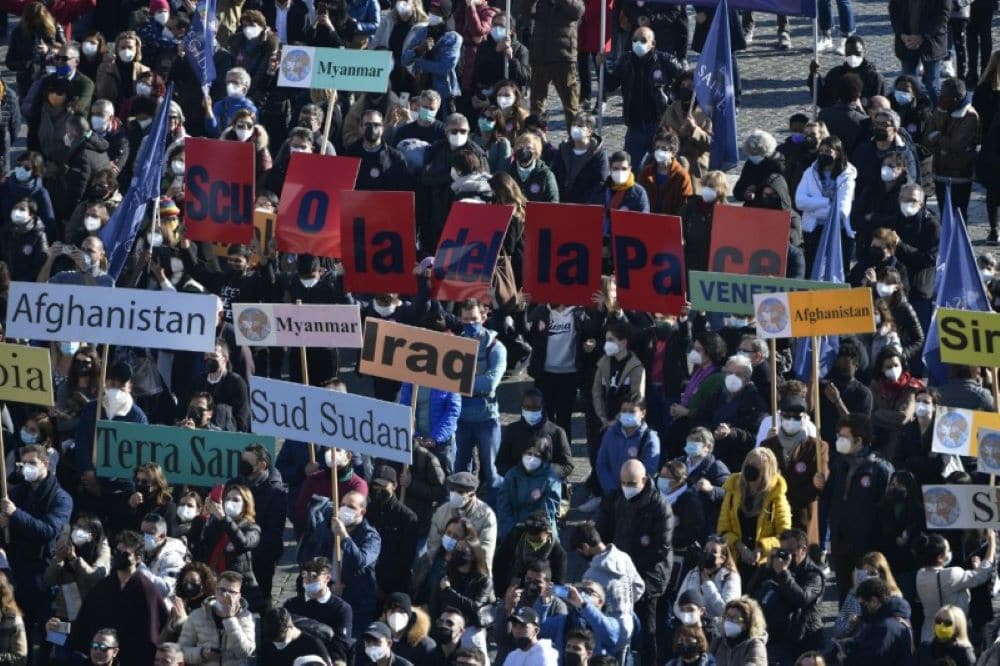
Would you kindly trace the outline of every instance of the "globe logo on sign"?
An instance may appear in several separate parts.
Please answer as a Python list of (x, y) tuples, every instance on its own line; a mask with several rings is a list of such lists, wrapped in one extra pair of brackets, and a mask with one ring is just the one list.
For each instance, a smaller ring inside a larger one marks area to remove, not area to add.
[(784, 302), (780, 299), (771, 297), (764, 299), (760, 302), (756, 315), (757, 323), (768, 333), (775, 335), (780, 333), (788, 327), (789, 323), (789, 314)]
[(956, 523), (962, 514), (957, 497), (948, 489), (944, 487), (937, 487), (926, 490), (924, 494), (925, 515), (928, 527), (933, 528), (946, 528)]
[(302, 49), (291, 49), (284, 57), (281, 65), (284, 78), (292, 82), (300, 82), (305, 80), (311, 73), (311, 58), (309, 53)]
[(238, 317), (237, 324), (242, 335), (247, 339), (253, 342), (260, 342), (266, 339), (271, 333), (269, 318), (266, 312), (258, 308), (252, 307), (243, 310)]
[(971, 428), (969, 423), (965, 416), (960, 412), (948, 412), (938, 419), (935, 427), (937, 436), (940, 443), (945, 447), (949, 449), (963, 449), (967, 447), (971, 432)]
[(994, 430), (984, 433), (980, 429), (978, 453), (978, 467), (980, 472), (991, 473), (995, 473), (1000, 472), (1000, 432)]

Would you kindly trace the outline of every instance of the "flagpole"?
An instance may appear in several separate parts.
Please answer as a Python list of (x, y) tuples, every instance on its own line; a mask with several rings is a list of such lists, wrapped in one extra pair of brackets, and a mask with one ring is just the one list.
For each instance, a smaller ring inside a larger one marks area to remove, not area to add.
[[(511, 0), (506, 0), (505, 7), (505, 13), (507, 24), (507, 32), (506, 39), (512, 42), (512, 31)], [(504, 65), (503, 76), (505, 80), (509, 78), (509, 61), (505, 53), (504, 58)]]
[[(337, 454), (338, 450), (335, 446), (331, 452), (331, 463), (330, 467), (331, 473), (331, 496), (333, 515), (339, 518), (339, 485), (337, 464)], [(334, 533), (333, 538), (333, 545), (335, 565), (336, 579), (338, 584), (342, 585), (342, 562), (340, 542), (340, 538), (338, 534)]]
[[(600, 0), (601, 8), (600, 20), (599, 51), (598, 87), (597, 102), (596, 100), (598, 134), (603, 136), (604, 107), (603, 102), (607, 53), (605, 49), (606, 39), (607, 15), (607, 4), (606, 0)], [(573, 119), (567, 119), (567, 124), (572, 123)]]
[[(991, 386), (994, 403), (994, 407), (997, 412), (1000, 413), (1000, 385), (998, 385), (998, 372), (1000, 368), (995, 367), (991, 369), (993, 371)], [(995, 486), (996, 474), (989, 474), (989, 481), (991, 486)]]
[[(818, 116), (818, 100), (819, 76), (817, 70), (817, 75), (813, 77), (812, 96), (812, 118), (815, 122)], [(813, 24), (814, 50), (814, 60), (818, 66), (819, 60), (819, 52), (818, 43), (819, 39), (818, 16), (817, 10), (817, 17), (814, 17)]]
[(769, 361), (771, 381), (770, 392), (772, 418), (774, 427), (778, 427), (778, 410), (777, 387), (777, 372), (776, 349), (776, 338), (769, 338)]
[(95, 414), (95, 421), (93, 431), (92, 456), (92, 462), (96, 471), (97, 457), (97, 443), (98, 423), (101, 417), (102, 406), (105, 392), (109, 358), (109, 344), (104, 344), (102, 354), (102, 363), (101, 372), (99, 380)]
[[(812, 336), (812, 391), (814, 399), (814, 418), (818, 442), (822, 441), (821, 432), (821, 405), (819, 389), (820, 362), (819, 359), (820, 336)], [(816, 453), (817, 473), (822, 469), (822, 455), (821, 446), (817, 442)]]
[[(8, 494), (6, 458), (6, 452), (4, 444), (3, 428), (0, 426), (0, 496), (5, 500), (9, 499)], [(4, 537), (5, 543), (10, 544), (11, 539), (10, 534), (10, 529), (9, 524), (4, 527)], [(5, 406), (4, 403), (0, 403), (0, 413)]]
[[(305, 346), (301, 346), (299, 347), (302, 378), (302, 385), (308, 387), (310, 384), (308, 370), (307, 350)], [(308, 443), (308, 460), (310, 464), (316, 464), (316, 458), (315, 445), (312, 443)], [(301, 299), (296, 299), (296, 305), (301, 305), (302, 303)]]
[[(419, 386), (415, 383), (411, 383), (410, 415), (411, 415), (412, 431), (416, 432), (416, 409)], [(399, 498), (401, 502), (405, 502), (406, 488), (400, 485), (400, 491)], [(407, 473), (410, 469), (410, 465), (405, 463), (402, 469), (403, 473)], [(411, 448), (413, 445), (413, 438), (411, 438)]]

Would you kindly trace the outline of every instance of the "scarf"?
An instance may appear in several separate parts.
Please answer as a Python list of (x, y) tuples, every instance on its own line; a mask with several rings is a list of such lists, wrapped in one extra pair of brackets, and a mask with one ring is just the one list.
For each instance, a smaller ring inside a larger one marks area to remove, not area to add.
[(689, 407), (690, 401), (704, 379), (715, 372), (717, 368), (714, 363), (710, 365), (700, 368), (691, 376), (682, 394), (681, 401), (682, 406)]
[(670, 492), (663, 495), (663, 499), (670, 505), (673, 505), (681, 495), (683, 495), (690, 487), (685, 483), (678, 488)]
[(632, 188), (635, 184), (635, 177), (634, 172), (630, 171), (627, 179), (623, 184), (618, 184), (609, 178), (609, 183), (610, 189), (614, 192), (622, 192)]
[(798, 445), (806, 439), (806, 434), (804, 428), (793, 436), (786, 435), (782, 428), (778, 428), (777, 437), (780, 445), (786, 462), (790, 459), (793, 451)]
[(900, 375), (899, 380), (893, 381), (884, 376), (879, 379), (879, 384), (880, 391), (885, 397), (894, 402), (899, 398), (903, 391), (910, 388), (915, 389), (922, 389), (925, 385), (923, 381), (913, 377), (909, 372), (905, 371)]

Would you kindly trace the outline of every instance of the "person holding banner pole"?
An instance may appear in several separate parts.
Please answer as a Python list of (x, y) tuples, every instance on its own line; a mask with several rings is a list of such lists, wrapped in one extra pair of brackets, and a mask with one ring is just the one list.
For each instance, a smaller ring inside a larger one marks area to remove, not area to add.
[[(375, 617), (376, 603), (376, 579), (375, 568), (383, 547), (381, 536), (367, 520), (368, 500), (358, 492), (348, 492), (343, 498), (337, 511), (330, 519), (330, 527), (334, 537), (334, 553), (338, 563), (335, 589), (339, 589), (341, 598), (350, 605), (353, 611), (353, 633), (355, 638), (359, 637), (369, 622)], [(395, 544), (386, 544), (386, 548), (395, 546)]]

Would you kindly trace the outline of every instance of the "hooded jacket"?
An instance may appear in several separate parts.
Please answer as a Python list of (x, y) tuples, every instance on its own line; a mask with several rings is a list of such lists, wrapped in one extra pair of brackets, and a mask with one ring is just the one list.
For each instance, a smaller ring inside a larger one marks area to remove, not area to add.
[[(796, 192), (795, 199), (796, 206), (802, 213), (802, 231), (813, 232), (825, 225), (830, 216), (831, 199), (824, 194), (818, 162), (814, 162), (812, 166), (804, 173)], [(844, 169), (836, 178), (836, 196), (840, 218), (840, 225), (850, 238), (855, 236), (851, 226), (850, 218), (855, 189), (857, 170), (848, 162)]]
[[(791, 511), (786, 497), (787, 485), (783, 477), (777, 475), (763, 502), (761, 509), (757, 516), (754, 539), (755, 549), (761, 553), (757, 565), (764, 564), (769, 553), (780, 545), (779, 538), (782, 532), (791, 528)], [(725, 496), (716, 531), (725, 538), (733, 561), (740, 561), (735, 544), (744, 541), (739, 513), (742, 496), (740, 484), (742, 473), (735, 473), (730, 476), (723, 485)]]
[(657, 214), (679, 215), (687, 201), (694, 193), (690, 175), (687, 170), (678, 159), (672, 159), (664, 179), (661, 183), (657, 163), (653, 161), (646, 165), (641, 171), (637, 180), (646, 191), (650, 204), (650, 212)]
[(909, 623), (910, 617), (909, 606), (902, 598), (892, 597), (873, 614), (863, 613), (857, 629), (851, 638), (844, 642), (843, 649), (846, 655), (844, 666), (868, 666), (872, 664), (910, 664), (913, 656), (913, 641)]
[(183, 541), (175, 538), (167, 537), (163, 545), (158, 548), (150, 561), (141, 563), (138, 568), (139, 572), (147, 576), (154, 584), (160, 593), (165, 599), (173, 594), (178, 574), (187, 561), (187, 548)]
[(633, 627), (633, 614), (635, 605), (645, 592), (645, 582), (628, 554), (619, 549), (613, 543), (607, 545), (607, 549), (602, 553), (594, 556), (590, 561), (588, 567), (582, 576), (582, 580), (591, 580), (601, 584), (605, 592), (605, 604), (603, 609), (606, 614), (621, 618), (626, 633), (631, 635)]
[(602, 502), (597, 528), (604, 542), (617, 544), (631, 559), (642, 576), (646, 586), (645, 593), (656, 598), (666, 591), (672, 564), (672, 548), (673, 514), (669, 504), (665, 502), (651, 479), (647, 479), (640, 493), (631, 499), (625, 499), (620, 487)]
[(397, 639), (393, 641), (391, 648), (393, 653), (415, 665), (426, 664), (433, 652), (436, 644), (429, 636), (431, 620), (426, 611), (418, 607), (413, 607), (409, 624), (404, 630), (404, 633)]
[(551, 469), (550, 463), (543, 462), (541, 466), (532, 472), (528, 472), (521, 463), (511, 468), (504, 476), (497, 496), (498, 537), (502, 539), (513, 530), (516, 524), (523, 521), (536, 512), (543, 511), (549, 520), (552, 531), (557, 532), (555, 523), (561, 497), (561, 483)]
[(593, 135), (585, 152), (581, 156), (574, 155), (573, 141), (565, 141), (559, 145), (557, 156), (552, 168), (559, 190), (559, 201), (565, 203), (589, 204), (594, 191), (600, 189), (609, 176), (609, 163), (604, 141), (601, 136)]
[(203, 648), (216, 648), (221, 650), (220, 666), (243, 666), (256, 650), (254, 621), (245, 599), (240, 599), (240, 608), (235, 616), (222, 619), (214, 614), (213, 607), (216, 597), (208, 597), (202, 606), (190, 613), (181, 633), (179, 643), (184, 654), (184, 662), (190, 664), (203, 664), (202, 653)]

